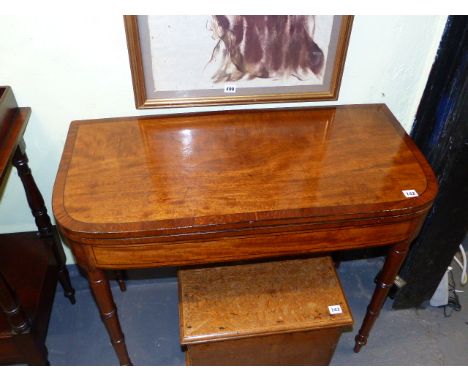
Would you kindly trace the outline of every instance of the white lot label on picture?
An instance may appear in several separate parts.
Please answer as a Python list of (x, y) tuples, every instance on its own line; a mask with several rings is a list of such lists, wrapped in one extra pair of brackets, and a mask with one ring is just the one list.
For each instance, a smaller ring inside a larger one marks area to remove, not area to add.
[(402, 190), (403, 194), (408, 198), (415, 197), (419, 196), (417, 192), (414, 190)]
[(342, 312), (341, 306), (339, 305), (331, 305), (333, 306), (328, 306), (328, 307), (330, 314), (334, 315), (335, 314), (341, 314)]
[(225, 84), (224, 88), (224, 92), (227, 93), (236, 93), (236, 85), (234, 84)]

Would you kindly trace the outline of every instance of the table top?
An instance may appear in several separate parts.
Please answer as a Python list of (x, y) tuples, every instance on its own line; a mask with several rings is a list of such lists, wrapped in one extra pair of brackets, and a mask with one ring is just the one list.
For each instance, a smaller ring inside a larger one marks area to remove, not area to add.
[[(55, 215), (64, 232), (90, 237), (132, 237), (202, 231), (209, 231), (256, 225), (269, 225), (286, 221), (324, 221), (407, 214), (427, 209), (436, 194), (437, 186), (433, 172), (420, 152), (384, 104), (295, 109), (271, 109), (75, 121), (71, 124), (54, 189), (53, 206)], [(412, 198), (405, 197), (402, 190), (415, 190), (419, 196)]]

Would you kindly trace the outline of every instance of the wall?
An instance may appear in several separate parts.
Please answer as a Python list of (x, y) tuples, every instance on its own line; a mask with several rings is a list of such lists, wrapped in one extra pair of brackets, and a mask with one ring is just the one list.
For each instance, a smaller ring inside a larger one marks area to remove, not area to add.
[[(33, 113), (25, 135), (31, 168), (46, 201), (47, 209), (51, 211), (52, 188), (70, 121), (80, 119), (177, 112), (183, 110), (137, 111), (134, 106), (132, 85), (122, 16), (91, 16), (87, 15), (68, 19), (50, 16), (0, 16), (0, 85), (12, 86), (19, 105), (32, 107)], [(342, 104), (386, 102), (406, 130), (410, 130), (446, 21), (446, 16), (361, 16), (356, 16), (354, 23), (342, 83), (339, 100), (333, 103)], [(11, 174), (4, 189), (0, 191), (0, 232), (28, 231), (35, 228), (19, 181), (15, 174)], [(68, 262), (73, 262), (71, 255), (67, 252)], [(326, 104), (322, 102), (313, 105)]]

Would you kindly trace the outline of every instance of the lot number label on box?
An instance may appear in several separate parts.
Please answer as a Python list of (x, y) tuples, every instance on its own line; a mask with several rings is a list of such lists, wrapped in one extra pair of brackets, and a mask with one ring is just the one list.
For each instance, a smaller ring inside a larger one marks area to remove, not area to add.
[(333, 306), (328, 306), (328, 307), (330, 314), (334, 315), (335, 314), (341, 314), (342, 312), (341, 306), (339, 305), (331, 305)]

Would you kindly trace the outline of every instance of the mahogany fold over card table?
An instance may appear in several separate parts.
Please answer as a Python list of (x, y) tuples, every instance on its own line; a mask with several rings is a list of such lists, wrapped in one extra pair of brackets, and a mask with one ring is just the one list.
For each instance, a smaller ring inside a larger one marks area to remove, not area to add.
[(54, 188), (53, 207), (57, 221), (72, 250), (78, 264), (85, 272), (112, 344), (122, 366), (131, 364), (108, 281), (103, 271), (154, 267), (198, 265), (302, 254), (320, 255), (331, 251), (378, 246), (390, 246), (384, 265), (377, 278), (375, 291), (356, 339), (355, 352), (363, 346), (407, 253), (410, 243), (418, 233), (437, 192), (437, 181), (427, 161), (384, 104), (295, 109), (251, 110), (75, 121), (71, 124)]

